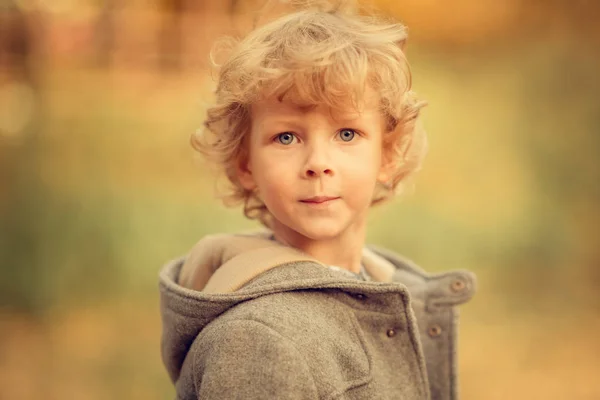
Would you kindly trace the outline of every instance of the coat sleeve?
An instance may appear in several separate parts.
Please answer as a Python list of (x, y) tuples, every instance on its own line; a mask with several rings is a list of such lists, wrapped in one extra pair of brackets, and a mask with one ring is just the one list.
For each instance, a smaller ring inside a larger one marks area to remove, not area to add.
[(198, 399), (248, 399), (318, 399), (318, 393), (310, 370), (304, 358), (295, 347), (293, 343), (269, 327), (259, 322), (250, 320), (236, 320), (220, 324), (216, 327), (208, 327), (208, 332), (203, 332), (193, 347), (194, 355), (194, 380)]

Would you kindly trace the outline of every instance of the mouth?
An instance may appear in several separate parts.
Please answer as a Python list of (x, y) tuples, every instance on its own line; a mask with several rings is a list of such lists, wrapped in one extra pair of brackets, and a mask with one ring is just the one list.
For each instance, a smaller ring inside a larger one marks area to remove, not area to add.
[(312, 197), (300, 200), (300, 202), (310, 204), (322, 204), (327, 203), (340, 198), (339, 196), (315, 196), (313, 197)]

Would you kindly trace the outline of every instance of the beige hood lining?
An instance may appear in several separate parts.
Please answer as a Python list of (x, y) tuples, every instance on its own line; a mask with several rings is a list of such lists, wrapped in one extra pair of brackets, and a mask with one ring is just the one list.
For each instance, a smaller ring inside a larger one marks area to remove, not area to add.
[[(271, 234), (268, 230), (244, 234), (228, 234), (207, 236), (198, 242), (190, 252), (180, 272), (178, 283), (187, 288), (208, 293), (231, 293), (239, 289), (257, 276), (269, 270), (279, 266), (296, 262), (309, 262), (326, 267), (326, 265), (298, 250), (270, 239)], [(367, 272), (375, 281), (390, 282), (395, 268), (390, 262), (364, 247), (362, 262)]]

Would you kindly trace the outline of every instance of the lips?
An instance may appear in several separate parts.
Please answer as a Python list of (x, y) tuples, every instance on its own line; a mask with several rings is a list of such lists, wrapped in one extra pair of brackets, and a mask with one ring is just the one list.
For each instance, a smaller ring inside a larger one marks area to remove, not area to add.
[(304, 203), (315, 204), (319, 204), (328, 202), (334, 200), (339, 199), (339, 196), (315, 196), (313, 197), (312, 197), (300, 200), (300, 201)]

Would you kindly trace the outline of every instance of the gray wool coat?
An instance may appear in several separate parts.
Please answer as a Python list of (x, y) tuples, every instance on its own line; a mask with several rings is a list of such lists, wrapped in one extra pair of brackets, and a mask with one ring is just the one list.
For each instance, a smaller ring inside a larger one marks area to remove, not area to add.
[(177, 399), (425, 399), (445, 400), (457, 398), (456, 343), (457, 313), (456, 306), (470, 299), (475, 291), (475, 279), (472, 273), (460, 270), (431, 276), (406, 259), (382, 249), (365, 248), (362, 261), (371, 281), (362, 281), (343, 271), (329, 268), (308, 256), (271, 240), (264, 234), (209, 236), (200, 241), (188, 255), (167, 264), (160, 273), (161, 312), (163, 325), (162, 359), (176, 390)]

